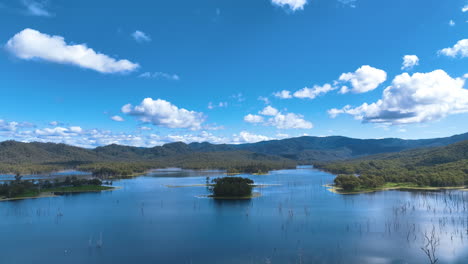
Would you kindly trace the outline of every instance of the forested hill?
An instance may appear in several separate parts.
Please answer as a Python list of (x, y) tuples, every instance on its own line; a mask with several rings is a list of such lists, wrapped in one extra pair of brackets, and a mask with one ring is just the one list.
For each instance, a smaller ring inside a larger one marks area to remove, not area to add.
[(468, 133), (442, 138), (415, 140), (407, 140), (394, 138), (380, 139), (357, 139), (338, 136), (324, 137), (312, 137), (308, 136), (288, 139), (267, 141), (249, 144), (225, 144), (195, 143), (187, 144), (179, 142), (167, 144), (150, 148), (145, 148), (115, 145), (110, 145), (93, 149), (80, 148), (63, 144), (45, 143), (24, 143), (13, 141), (5, 141), (0, 143), (0, 163), (22, 163), (67, 162), (71, 161), (82, 162), (111, 161), (124, 161), (149, 160), (178, 155), (202, 152), (237, 151), (241, 150), (256, 153), (278, 156), (298, 161), (302, 163), (310, 163), (316, 161), (325, 161), (340, 160), (382, 153), (397, 152), (416, 148), (444, 146), (468, 139)]
[(395, 152), (416, 148), (444, 146), (465, 140), (468, 140), (468, 133), (442, 138), (415, 140), (407, 140), (395, 138), (377, 139), (357, 139), (338, 136), (324, 137), (303, 137), (272, 141), (268, 141), (251, 144), (238, 145), (239, 148), (260, 153), (266, 153), (278, 155), (296, 160), (305, 163), (310, 163), (316, 161), (321, 161), (340, 160), (382, 153)]
[(352, 160), (335, 162), (330, 163), (316, 164), (317, 167), (335, 174), (339, 175), (336, 181), (338, 185), (342, 184), (347, 186), (349, 189), (364, 188), (374, 188), (382, 185), (385, 183), (408, 183), (415, 184), (419, 186), (431, 186), (435, 187), (458, 186), (468, 185), (468, 141), (463, 141), (446, 146), (409, 150), (397, 153), (391, 153), (375, 155)]

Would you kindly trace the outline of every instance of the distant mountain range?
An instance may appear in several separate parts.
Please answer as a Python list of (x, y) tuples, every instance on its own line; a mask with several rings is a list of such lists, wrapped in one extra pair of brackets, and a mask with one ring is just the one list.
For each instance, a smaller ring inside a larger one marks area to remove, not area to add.
[(230, 144), (193, 143), (187, 144), (180, 142), (172, 143), (150, 148), (123, 146), (114, 144), (93, 149), (88, 149), (62, 144), (33, 142), (27, 143), (12, 141), (5, 141), (0, 143), (0, 163), (16, 164), (27, 163), (33, 164), (54, 163), (79, 163), (121, 161), (145, 161), (196, 153), (219, 152), (225, 153), (235, 151), (252, 155), (251, 153), (264, 154), (260, 157), (271, 159), (275, 156), (293, 160), (303, 164), (309, 164), (315, 162), (341, 160), (383, 153), (399, 152), (405, 150), (419, 148), (444, 146), (461, 141), (468, 140), (468, 133), (442, 138), (414, 140), (407, 140), (395, 138), (377, 139), (357, 139), (339, 136), (321, 137), (312, 137), (308, 136), (278, 140), (265, 141), (256, 143), (234, 145)]

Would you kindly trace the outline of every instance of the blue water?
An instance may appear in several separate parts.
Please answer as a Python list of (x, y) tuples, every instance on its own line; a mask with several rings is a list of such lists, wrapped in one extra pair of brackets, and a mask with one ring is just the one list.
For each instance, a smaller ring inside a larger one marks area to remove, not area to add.
[[(429, 263), (421, 248), (424, 244), (423, 233), (433, 230), (440, 241), (436, 254), (442, 263), (468, 263), (467, 207), (468, 193), (460, 191), (441, 193), (421, 193), (394, 191), (355, 195), (339, 195), (328, 191), (323, 185), (332, 182), (335, 176), (308, 168), (302, 169), (277, 171), (269, 175), (249, 176), (258, 184), (273, 184), (267, 187), (255, 189), (263, 195), (255, 199), (240, 201), (219, 201), (198, 196), (210, 194), (206, 187), (170, 188), (166, 185), (188, 185), (205, 183), (205, 176), (216, 177), (222, 173), (214, 171), (201, 173), (160, 171), (141, 177), (113, 182), (122, 189), (107, 192), (83, 194), (0, 203), (0, 263), (46, 263), (50, 264), (79, 263), (264, 263)], [(102, 247), (97, 247), (102, 236)]]

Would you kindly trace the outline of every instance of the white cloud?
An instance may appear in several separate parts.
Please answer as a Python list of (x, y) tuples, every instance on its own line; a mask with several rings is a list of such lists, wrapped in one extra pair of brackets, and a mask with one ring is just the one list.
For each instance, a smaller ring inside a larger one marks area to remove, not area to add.
[(253, 143), (262, 141), (271, 140), (271, 138), (266, 136), (254, 134), (250, 133), (246, 131), (243, 131), (238, 134), (235, 134), (233, 137), (233, 143)]
[[(354, 72), (344, 73), (338, 79), (343, 82), (350, 82), (352, 87), (351, 92), (356, 93), (363, 93), (371, 91), (375, 89), (382, 83), (386, 81), (387, 75), (385, 71), (372, 67), (368, 65), (364, 65), (358, 69)], [(342, 92), (345, 93), (349, 91), (348, 89), (342, 89)]]
[(293, 97), (291, 94), (291, 92), (287, 90), (283, 90), (279, 92), (275, 92), (273, 95), (278, 98), (285, 99), (289, 99)]
[(19, 123), (15, 122), (9, 122), (0, 119), (0, 132), (13, 132), (17, 130), (19, 125)]
[(277, 109), (270, 106), (266, 106), (263, 110), (259, 112), (259, 114), (267, 116), (274, 116), (278, 114), (280, 112)]
[(22, 0), (22, 4), (26, 7), (26, 10), (27, 14), (35, 16), (38, 16), (49, 17), (53, 15), (48, 11), (47, 11), (46, 7), (47, 2), (46, 1), (26, 0)]
[(285, 113), (287, 114), (278, 113), (278, 114), (268, 120), (266, 124), (269, 125), (273, 126), (279, 129), (309, 129), (313, 128), (313, 124), (311, 122), (304, 120), (302, 115), (298, 115), (293, 113)]
[(56, 63), (73, 65), (88, 69), (91, 69), (103, 73), (118, 73), (134, 71), (140, 66), (127, 60), (116, 60), (104, 54), (98, 53), (92, 49), (87, 47), (86, 44), (68, 45), (62, 36), (51, 36), (32, 29), (26, 28), (10, 39), (5, 46), (7, 50), (19, 58), (26, 60), (31, 60), (38, 59)]
[(449, 22), (449, 26), (455, 26), (456, 24), (454, 20), (450, 20)]
[(418, 56), (414, 55), (405, 55), (403, 58), (403, 63), (401, 69), (404, 70), (409, 70), (413, 68), (415, 66), (419, 65), (419, 60)]
[(13, 122), (15, 121), (10, 122), (0, 119), (0, 133), (2, 134), (15, 132), (23, 128), (28, 128), (35, 127), (34, 125), (28, 122)]
[(456, 57), (458, 56), (462, 58), (467, 57), (468, 57), (468, 39), (464, 39), (459, 41), (452, 47), (446, 48), (445, 48), (439, 51), (440, 54), (451, 57)]
[(137, 30), (136, 31), (131, 34), (131, 35), (136, 41), (140, 43), (145, 42), (149, 42), (151, 41), (151, 37), (145, 33), (141, 31)]
[(124, 120), (122, 117), (118, 115), (115, 115), (111, 117), (112, 120), (118, 122), (123, 122)]
[[(230, 137), (218, 136), (204, 130), (198, 132), (194, 132), (182, 134), (176, 133), (171, 133), (163, 135), (154, 133), (142, 133), (142, 130), (152, 130), (148, 127), (140, 127), (137, 134), (114, 132), (108, 130), (92, 129), (84, 129), (78, 126), (59, 126), (51, 128), (47, 127), (35, 129), (28, 129), (36, 126), (25, 122), (7, 122), (0, 119), (0, 139), (4, 140), (11, 139), (23, 142), (45, 142), (62, 143), (81, 147), (90, 148), (112, 144), (127, 145), (141, 147), (151, 147), (161, 145), (172, 142), (183, 142), (187, 143), (196, 142), (208, 142), (216, 144), (232, 144), (249, 143), (273, 139), (267, 136), (255, 134), (245, 131), (235, 134)], [(276, 138), (284, 138), (289, 136), (285, 134), (278, 134)]]
[(465, 80), (461, 78), (451, 78), (444, 70), (437, 70), (427, 73), (416, 73), (411, 76), (407, 73), (404, 73), (395, 77), (391, 85), (384, 90), (382, 98), (376, 102), (369, 104), (365, 103), (358, 107), (354, 108), (348, 105), (340, 109), (330, 109), (329, 113), (331, 117), (344, 113), (354, 116), (355, 118), (364, 122), (379, 123), (394, 125), (429, 122), (438, 120), (452, 114), (464, 113), (468, 112), (468, 90), (464, 88)]
[(226, 102), (220, 102), (216, 104), (215, 104), (211, 102), (209, 102), (208, 107), (208, 109), (213, 109), (218, 107), (219, 108), (223, 108), (228, 107), (228, 103)]
[(186, 128), (194, 130), (201, 129), (201, 126), (205, 119), (202, 113), (187, 110), (176, 106), (167, 101), (160, 99), (154, 100), (151, 98), (146, 98), (138, 105), (133, 107), (130, 103), (122, 107), (122, 111), (123, 113), (137, 117), (141, 121), (147, 123), (152, 123), (153, 125), (171, 128)]
[(49, 125), (52, 126), (58, 126), (59, 124), (59, 122), (57, 121), (53, 121), (49, 122)]
[(264, 122), (264, 118), (262, 116), (249, 114), (244, 117), (244, 121), (250, 123), (260, 123)]
[(176, 81), (180, 80), (180, 76), (176, 74), (172, 74), (163, 72), (155, 72), (153, 73), (149, 72), (145, 72), (141, 74), (137, 77), (143, 78), (154, 79), (163, 79)]
[(308, 88), (306, 87), (302, 89), (297, 91), (293, 94), (295, 96), (294, 97), (303, 99), (304, 98), (313, 99), (322, 94), (325, 94), (331, 91), (337, 89), (330, 84), (326, 84), (322, 86), (314, 85), (314, 88)]
[[(251, 114), (244, 116), (244, 121), (251, 123), (262, 124), (266, 126), (273, 126), (279, 129), (309, 129), (313, 128), (313, 124), (311, 122), (304, 120), (302, 115), (291, 113), (282, 113), (275, 108), (271, 107), (272, 106), (268, 106), (259, 112), (260, 115), (255, 115)], [(270, 117), (266, 119), (262, 116)]]
[(34, 131), (35, 135), (45, 137), (43, 136), (50, 137), (57, 136), (61, 137), (70, 136), (76, 136), (81, 133), (82, 133), (83, 130), (79, 127), (73, 126), (75, 127), (67, 127), (69, 128), (63, 127), (45, 128), (41, 129), (37, 129)]
[(287, 7), (286, 6), (292, 10), (292, 11), (301, 10), (302, 10), (307, 3), (307, 0), (272, 0), (272, 3), (279, 6), (283, 7)]
[(462, 12), (468, 12), (468, 5), (466, 5), (462, 8)]

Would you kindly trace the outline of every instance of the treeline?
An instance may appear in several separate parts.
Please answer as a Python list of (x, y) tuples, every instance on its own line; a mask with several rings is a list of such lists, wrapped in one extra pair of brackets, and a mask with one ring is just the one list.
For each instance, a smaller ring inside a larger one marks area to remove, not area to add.
[(369, 188), (377, 188), (389, 182), (394, 183), (410, 183), (420, 186), (443, 187), (461, 186), (468, 185), (468, 141), (465, 141), (444, 147), (406, 151), (400, 153), (377, 155), (350, 161), (329, 163), (316, 163), (315, 167), (338, 175), (335, 180), (335, 184), (347, 190), (355, 190)]

